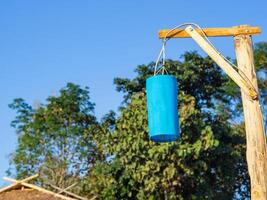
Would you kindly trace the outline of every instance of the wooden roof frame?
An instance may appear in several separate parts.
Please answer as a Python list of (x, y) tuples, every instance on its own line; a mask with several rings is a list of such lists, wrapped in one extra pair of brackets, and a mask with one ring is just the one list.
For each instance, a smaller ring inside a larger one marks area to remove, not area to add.
[[(1, 189), (0, 190), (0, 194), (4, 192), (5, 192), (21, 188), (27, 188), (36, 190), (50, 195), (56, 197), (60, 198), (64, 200), (75, 200), (79, 199), (82, 200), (86, 200), (86, 198), (81, 197), (75, 194), (70, 192), (66, 192), (66, 190), (70, 188), (70, 187), (64, 189), (58, 188), (58, 190), (62, 190), (60, 192), (56, 193), (43, 188), (35, 185), (33, 184), (27, 183), (27, 182), (36, 178), (40, 175), (36, 174), (34, 175), (21, 180), (16, 180), (11, 178), (5, 177), (3, 179), (9, 182), (12, 182), (12, 184)], [(74, 197), (75, 198), (65, 196), (62, 194), (63, 192)]]

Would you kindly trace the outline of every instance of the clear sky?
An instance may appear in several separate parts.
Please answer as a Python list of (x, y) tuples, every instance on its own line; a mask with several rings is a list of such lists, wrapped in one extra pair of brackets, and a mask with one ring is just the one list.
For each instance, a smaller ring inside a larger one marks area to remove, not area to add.
[[(256, 25), (261, 27), (263, 34), (254, 37), (254, 42), (267, 41), (267, 0), (261, 0), (248, 1), (242, 0), (227, 0), (223, 1), (169, 0), (162, 1), (154, 0), (115, 0), (111, 1), (105, 0), (94, 1), (90, 0), (48, 0), (44, 1), (28, 0), (5, 0), (0, 3), (0, 136), (0, 187), (4, 184), (2, 178), (9, 166), (8, 161), (8, 155), (14, 151), (16, 144), (16, 132), (10, 127), (10, 123), (16, 114), (8, 108), (8, 104), (15, 98), (20, 97), (25, 99), (31, 104), (37, 101), (42, 103), (48, 95), (56, 94), (58, 90), (70, 82), (90, 87), (92, 101), (96, 103), (96, 114), (99, 118), (111, 109), (116, 111), (122, 100), (122, 95), (115, 91), (113, 77), (133, 77), (135, 67), (140, 64), (147, 64), (155, 59), (159, 51), (161, 44), (157, 37), (158, 30), (165, 28), (171, 28), (176, 25), (186, 22), (194, 22), (204, 27), (229, 27), (243, 24)], [(200, 50), (192, 40), (188, 39), (178, 40), (170, 42), (167, 48), (167, 58), (177, 59), (185, 50)], [(222, 51), (225, 55), (233, 57), (234, 55), (232, 38), (217, 38), (212, 40), (217, 48)]]

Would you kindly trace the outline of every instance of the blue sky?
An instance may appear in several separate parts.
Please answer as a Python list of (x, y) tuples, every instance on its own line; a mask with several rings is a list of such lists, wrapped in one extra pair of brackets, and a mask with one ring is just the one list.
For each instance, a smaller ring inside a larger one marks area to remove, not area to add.
[[(90, 87), (92, 101), (96, 103), (96, 114), (99, 118), (111, 109), (116, 111), (122, 100), (122, 95), (115, 91), (113, 77), (134, 77), (134, 70), (137, 65), (149, 63), (155, 59), (159, 51), (161, 44), (157, 37), (157, 33), (160, 29), (167, 28), (186, 22), (194, 22), (204, 27), (228, 27), (245, 24), (260, 26), (263, 34), (254, 37), (254, 42), (267, 41), (267, 14), (266, 10), (267, 4), (266, 0), (243, 1), (239, 0), (234, 1), (230, 0), (222, 1), (168, 0), (164, 1), (140, 0), (131, 1), (119, 0), (110, 1), (106, 0), (91, 1), (87, 0), (48, 0), (44, 1), (26, 0), (22, 1), (16, 0), (7, 0), (0, 3), (0, 95), (0, 187), (5, 183), (1, 180), (8, 168), (8, 155), (14, 151), (16, 144), (16, 135), (14, 129), (10, 128), (10, 123), (15, 116), (14, 112), (7, 107), (14, 98), (21, 97), (31, 104), (35, 102), (44, 102), (46, 97), (54, 94), (68, 82), (73, 82), (81, 85)], [(191, 39), (178, 39), (169, 42), (166, 53), (168, 58), (177, 59), (185, 50), (200, 50)], [(232, 38), (216, 38), (211, 40), (224, 55), (234, 57), (233, 44)]]

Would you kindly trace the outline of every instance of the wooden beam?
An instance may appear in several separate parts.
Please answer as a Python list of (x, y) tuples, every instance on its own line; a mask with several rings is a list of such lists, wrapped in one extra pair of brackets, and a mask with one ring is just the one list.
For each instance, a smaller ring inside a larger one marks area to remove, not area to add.
[(49, 194), (53, 196), (61, 198), (65, 200), (74, 200), (74, 198), (69, 197), (59, 194), (53, 192), (40, 187), (32, 184), (26, 183), (22, 182), (24, 183), (20, 183), (25, 186), (39, 191), (42, 192)]
[(193, 28), (189, 25), (185, 30), (200, 47), (217, 63), (219, 67), (221, 67), (224, 72), (244, 91), (247, 95), (253, 99), (256, 99), (258, 95), (257, 96), (257, 91), (254, 90), (245, 79), (241, 77), (239, 73), (220, 55), (218, 53), (199, 33)]
[[(206, 36), (211, 37), (234, 36), (241, 35), (254, 35), (262, 33), (259, 27), (255, 27), (247, 26), (245, 27), (241, 27), (221, 28), (204, 28), (203, 30)], [(166, 33), (167, 35), (168, 33), (167, 38), (187, 38), (192, 37), (183, 29), (176, 29), (172, 31), (170, 30), (163, 30), (159, 31), (159, 38), (162, 39), (166, 37)], [(198, 29), (195, 30), (199, 33), (199, 34), (203, 36), (203, 32)]]
[[(246, 94), (246, 92), (241, 89), (243, 107), (244, 113), (246, 133), (247, 151), (246, 153), (249, 173), (251, 182), (251, 200), (260, 200), (267, 199), (267, 151), (265, 133), (264, 129), (262, 113), (260, 105), (259, 99), (251, 100)], [(238, 66), (238, 68), (244, 72), (253, 85), (256, 90), (258, 90), (257, 78), (255, 70), (254, 63), (252, 43), (251, 37), (247, 35), (242, 35), (234, 37), (236, 55)]]
[(68, 191), (64, 190), (63, 190), (60, 188), (51, 184), (49, 184), (52, 188), (56, 189), (65, 193), (66, 194), (71, 196), (77, 199), (83, 200), (87, 200), (87, 198), (83, 197), (80, 196)]
[(27, 183), (23, 181), (19, 181), (14, 179), (5, 177), (5, 180), (11, 182), (15, 183), (16, 185), (16, 183), (26, 187), (34, 189), (38, 191), (43, 192), (47, 194), (49, 194), (53, 196), (61, 198), (65, 200), (74, 200), (73, 198), (64, 196), (65, 195), (58, 194), (53, 192), (40, 187), (32, 184)]
[[(24, 179), (20, 180), (16, 180), (15, 183), (18, 183), (27, 182), (38, 177), (39, 175), (40, 174), (36, 174), (34, 175), (33, 175)], [(3, 181), (4, 180), (11, 182), (15, 182), (13, 181), (15, 180), (7, 177), (3, 177)]]
[(21, 184), (15, 183), (14, 184), (7, 186), (1, 189), (0, 188), (0, 193), (8, 191), (22, 187), (21, 186)]
[(8, 182), (13, 182), (13, 184), (12, 184), (9, 186), (5, 187), (1, 189), (0, 188), (0, 193), (6, 191), (11, 190), (17, 188), (19, 188), (20, 187), (22, 182), (26, 182), (38, 177), (40, 175), (36, 174), (34, 175), (21, 180), (17, 180), (14, 182), (14, 179), (11, 179), (7, 177), (3, 177), (3, 180), (10, 181)]
[[(58, 193), (59, 194), (60, 194), (68, 190), (77, 185), (77, 183), (75, 183), (63, 189), (60, 189)], [(51, 185), (52, 185), (52, 184), (51, 183)]]
[[(59, 190), (58, 194), (51, 191), (45, 189), (35, 185), (27, 183), (26, 182), (31, 180), (39, 176), (38, 174), (37, 174), (21, 180), (16, 180), (11, 178), (5, 177), (2, 178), (7, 181), (14, 183), (13, 184), (4, 188), (0, 190), (0, 193), (5, 191), (10, 190), (21, 187), (25, 187), (37, 190), (54, 196), (59, 197), (66, 200), (75, 200), (72, 198), (83, 200), (87, 200), (87, 198), (82, 197), (71, 192), (67, 191), (69, 189), (75, 186), (77, 183), (71, 185), (64, 189), (62, 189), (53, 185), (50, 184), (53, 188)], [(71, 197), (67, 197), (61, 194), (61, 193), (65, 193), (68, 195), (73, 196)], [(96, 196), (95, 195), (94, 197), (89, 200), (92, 200), (96, 198)]]

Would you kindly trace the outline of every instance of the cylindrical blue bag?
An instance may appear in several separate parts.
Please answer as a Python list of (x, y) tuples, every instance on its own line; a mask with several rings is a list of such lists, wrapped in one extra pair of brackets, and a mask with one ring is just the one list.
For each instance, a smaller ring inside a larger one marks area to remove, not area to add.
[(148, 114), (148, 118), (149, 134), (150, 139), (156, 142), (169, 142), (177, 140), (179, 137), (179, 130), (177, 98), (177, 82), (175, 77), (170, 75), (158, 75), (150, 77), (146, 81), (147, 103)]

